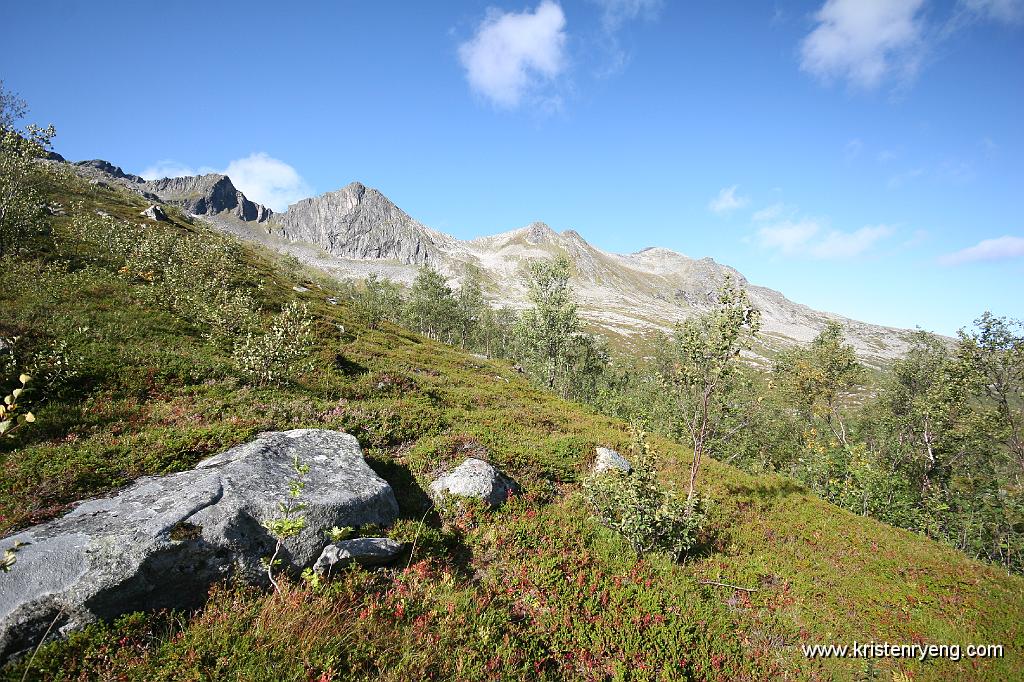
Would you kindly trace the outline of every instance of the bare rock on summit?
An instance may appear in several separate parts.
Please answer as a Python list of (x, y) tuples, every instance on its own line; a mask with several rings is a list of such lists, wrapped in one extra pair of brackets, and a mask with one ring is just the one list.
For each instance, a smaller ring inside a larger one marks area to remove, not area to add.
[(292, 241), (308, 242), (322, 248), (334, 256), (356, 259), (379, 259), (396, 261), (403, 264), (422, 264), (435, 262), (444, 250), (454, 248), (454, 238), (432, 230), (417, 222), (375, 189), (354, 182), (340, 190), (300, 201), (291, 205), (285, 213), (275, 215), (273, 222), (284, 237)]
[(7, 573), (0, 573), (0, 662), (36, 645), (52, 622), (61, 634), (100, 619), (112, 619), (130, 611), (166, 608), (192, 608), (202, 604), (210, 584), (232, 575), (263, 585), (267, 580), (261, 560), (273, 554), (276, 542), (262, 524), (281, 515), (277, 505), (287, 497), (295, 457), (309, 467), (301, 497), (306, 525), (298, 535), (283, 542), (281, 571), (311, 567), (328, 543), (328, 531), (336, 526), (391, 525), (399, 510), (392, 488), (367, 465), (356, 438), (340, 432), (308, 429), (261, 434), (257, 439), (204, 460), (194, 469), (166, 476), (142, 478), (112, 497), (85, 501), (63, 517), (0, 540), (0, 548), (17, 547), (16, 562)]
[[(124, 180), (131, 183), (143, 183), (144, 179), (137, 175), (125, 173), (120, 167), (101, 159), (94, 159), (76, 162), (74, 165), (84, 170), (90, 169), (117, 179)], [(60, 157), (62, 161), (64, 157)]]
[(273, 212), (269, 209), (246, 198), (244, 194), (235, 187), (228, 176), (220, 174), (207, 174), (200, 176), (166, 178), (145, 182), (143, 186), (166, 202), (173, 203), (196, 215), (210, 215), (228, 213), (243, 221), (263, 223), (270, 219)]

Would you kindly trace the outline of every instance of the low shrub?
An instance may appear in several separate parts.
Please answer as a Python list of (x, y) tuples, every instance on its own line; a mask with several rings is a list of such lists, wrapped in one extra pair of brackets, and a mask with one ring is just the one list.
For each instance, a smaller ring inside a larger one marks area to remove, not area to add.
[(666, 552), (677, 560), (690, 551), (698, 544), (707, 513), (705, 499), (696, 494), (684, 502), (680, 502), (673, 491), (662, 485), (655, 466), (655, 458), (642, 432), (638, 432), (634, 449), (633, 471), (629, 473), (616, 470), (591, 475), (583, 481), (582, 491), (594, 514), (601, 523), (623, 536), (638, 554), (653, 552)]

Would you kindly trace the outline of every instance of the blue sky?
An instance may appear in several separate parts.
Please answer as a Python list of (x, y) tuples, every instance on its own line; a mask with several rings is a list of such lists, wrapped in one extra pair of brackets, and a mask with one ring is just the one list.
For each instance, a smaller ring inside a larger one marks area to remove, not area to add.
[(30, 103), (32, 120), (57, 125), (56, 149), (70, 159), (105, 158), (137, 174), (226, 169), (249, 196), (276, 206), (358, 180), (378, 188), (419, 221), (464, 239), (543, 221), (560, 231), (573, 227), (598, 247), (624, 253), (655, 244), (733, 265), (755, 283), (778, 289), (798, 302), (868, 321), (952, 333), (986, 310), (1024, 318), (1024, 0), (840, 0), (690, 3), (643, 0), (547, 0), (431, 3), (413, 2), (214, 3), (84, 2), (42, 0), (7, 5), (0, 78)]

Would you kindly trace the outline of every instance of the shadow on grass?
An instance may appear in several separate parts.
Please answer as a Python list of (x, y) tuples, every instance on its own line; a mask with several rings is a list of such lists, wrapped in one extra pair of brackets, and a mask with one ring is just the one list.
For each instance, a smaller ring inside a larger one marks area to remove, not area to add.
[(773, 500), (795, 494), (803, 494), (807, 492), (806, 488), (793, 480), (785, 479), (768, 483), (761, 483), (753, 485), (728, 485), (725, 490), (728, 495), (740, 497), (763, 502), (769, 502)]
[[(446, 526), (430, 498), (418, 483), (410, 468), (406, 465), (387, 458), (368, 457), (367, 461), (371, 468), (392, 487), (399, 506), (399, 518), (422, 524), (422, 528), (417, 531), (415, 554), (411, 561), (434, 556), (447, 562), (461, 578), (468, 578), (473, 575), (472, 552), (465, 542), (460, 531)], [(402, 561), (410, 560), (408, 550)]]
[(366, 374), (369, 370), (364, 366), (350, 359), (339, 353), (335, 358), (334, 365), (335, 369), (346, 375), (355, 376)]

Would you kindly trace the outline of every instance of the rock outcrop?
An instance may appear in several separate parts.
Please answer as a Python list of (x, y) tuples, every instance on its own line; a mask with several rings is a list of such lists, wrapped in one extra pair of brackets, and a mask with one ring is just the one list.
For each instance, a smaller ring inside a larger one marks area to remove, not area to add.
[(392, 562), (405, 550), (405, 544), (388, 538), (369, 537), (346, 540), (327, 546), (323, 551), (313, 566), (313, 570), (318, 573), (328, 573), (353, 563), (368, 567), (384, 565)]
[[(75, 162), (75, 166), (84, 169), (92, 169), (115, 178), (125, 180), (134, 183), (141, 183), (145, 182), (143, 178), (139, 176), (125, 173), (121, 168), (107, 161), (100, 159), (95, 159)], [(63, 160), (62, 156), (59, 160)]]
[(355, 259), (391, 260), (404, 264), (420, 265), (436, 261), (440, 252), (454, 247), (457, 240), (427, 228), (413, 219), (379, 192), (354, 181), (340, 190), (300, 201), (291, 205), (285, 213), (276, 215), (273, 222), (286, 239), (314, 244), (336, 256)]
[(631, 464), (616, 451), (605, 447), (597, 447), (595, 460), (591, 471), (596, 474), (600, 474), (615, 471), (620, 471), (627, 474), (633, 471)]
[(208, 174), (200, 176), (194, 176), (167, 178), (145, 182), (144, 188), (158, 196), (163, 200), (180, 206), (191, 213), (199, 215), (214, 215), (228, 213), (243, 221), (262, 223), (268, 221), (273, 214), (271, 210), (246, 198), (244, 194), (236, 188), (228, 176), (220, 174)]
[(286, 499), (295, 459), (309, 467), (301, 497), (306, 525), (298, 535), (285, 541), (280, 555), (283, 570), (311, 567), (328, 543), (327, 532), (335, 526), (391, 525), (397, 517), (398, 507), (392, 488), (370, 469), (355, 438), (344, 433), (319, 430), (298, 430), (263, 434), (255, 440), (202, 461), (195, 469), (167, 476), (142, 478), (115, 496), (83, 502), (65, 516), (0, 541), (0, 549), (17, 546), (16, 562), (8, 573), (0, 573), (0, 661), (37, 644), (52, 622), (62, 634), (98, 619), (110, 619), (134, 610), (196, 607), (203, 602), (210, 583), (234, 575), (261, 585), (267, 581), (261, 560), (273, 554), (276, 542), (262, 524), (280, 515), (278, 503)]
[(156, 221), (167, 221), (168, 219), (166, 214), (160, 206), (155, 204), (148, 207), (148, 208), (140, 213), (140, 217), (144, 217)]
[(448, 497), (463, 497), (480, 499), (493, 509), (505, 502), (512, 493), (518, 491), (518, 485), (489, 463), (477, 458), (467, 458), (451, 472), (439, 478), (429, 485), (428, 494), (437, 502), (441, 502)]

